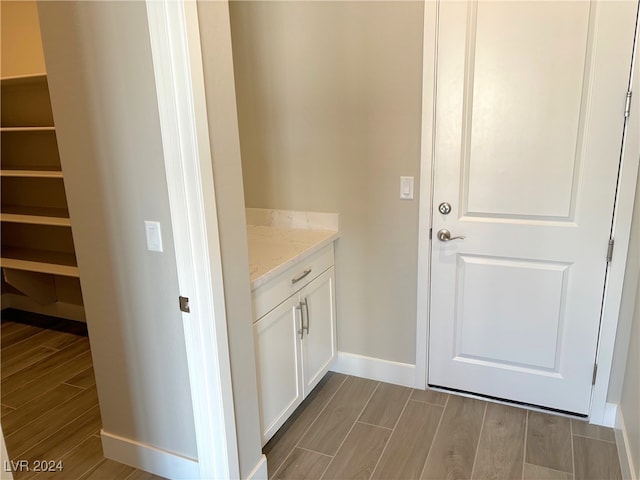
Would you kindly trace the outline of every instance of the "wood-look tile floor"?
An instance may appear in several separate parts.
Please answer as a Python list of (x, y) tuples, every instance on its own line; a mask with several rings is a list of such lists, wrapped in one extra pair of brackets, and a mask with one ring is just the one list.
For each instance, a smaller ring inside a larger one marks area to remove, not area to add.
[[(10, 320), (12, 312), (2, 311), (0, 363), (1, 422), (9, 457), (15, 466), (13, 475), (15, 480), (42, 479), (71, 480), (161, 480), (159, 477), (104, 458), (100, 438), (101, 420), (88, 340), (80, 328), (69, 328), (69, 323), (48, 323), (46, 328)], [(52, 472), (33, 472), (34, 467), (43, 460), (54, 461)], [(63, 467), (62, 471), (57, 470), (58, 464)]]
[(330, 372), (269, 442), (263, 447), (268, 461), (269, 478), (292, 479), (435, 479), (608, 480), (621, 479), (613, 430), (559, 416), (432, 391), (421, 391)]

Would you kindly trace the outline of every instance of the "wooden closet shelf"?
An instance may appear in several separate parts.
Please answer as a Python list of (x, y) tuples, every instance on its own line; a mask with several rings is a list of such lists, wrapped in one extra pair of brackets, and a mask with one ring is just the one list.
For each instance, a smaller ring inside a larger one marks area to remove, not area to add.
[(11, 177), (34, 178), (63, 178), (63, 173), (59, 170), (35, 169), (18, 170), (16, 169), (2, 169), (0, 172), (0, 176), (5, 177)]
[(41, 225), (71, 227), (71, 223), (69, 217), (69, 213), (67, 209), (63, 208), (39, 207), (17, 206), (2, 206), (2, 210), (0, 213), (0, 221), (5, 222), (20, 223)]
[(17, 126), (10, 127), (0, 127), (0, 132), (14, 132), (18, 133), (23, 132), (36, 132), (55, 131), (55, 126), (21, 126), (17, 127)]
[(0, 77), (0, 83), (2, 86), (9, 85), (15, 85), (22, 84), (35, 83), (41, 81), (46, 81), (47, 77), (47, 73), (37, 73), (35, 74), (30, 74)]
[(79, 272), (74, 254), (48, 251), (31, 250), (22, 248), (7, 247), (3, 247), (0, 260), (0, 266), (4, 268), (73, 277), (79, 277)]

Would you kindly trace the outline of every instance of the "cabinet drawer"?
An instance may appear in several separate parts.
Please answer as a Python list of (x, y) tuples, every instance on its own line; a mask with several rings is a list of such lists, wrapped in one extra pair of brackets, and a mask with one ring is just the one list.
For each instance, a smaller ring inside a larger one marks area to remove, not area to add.
[(334, 265), (334, 255), (333, 242), (331, 244), (309, 257), (301, 261), (272, 280), (256, 289), (252, 295), (254, 317), (254, 321), (258, 320), (290, 296), (304, 287), (329, 268)]

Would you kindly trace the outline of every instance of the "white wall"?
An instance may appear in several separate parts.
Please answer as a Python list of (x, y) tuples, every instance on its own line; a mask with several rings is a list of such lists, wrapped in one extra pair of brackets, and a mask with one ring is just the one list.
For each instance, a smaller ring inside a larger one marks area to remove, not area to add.
[(231, 22), (246, 205), (252, 207), (338, 212), (342, 236), (336, 244), (336, 297), (338, 313), (338, 344), (341, 351), (412, 364), (415, 360), (418, 200), (399, 201), (399, 176), (414, 176), (418, 186), (420, 150), (423, 2), (262, 2), (240, 1), (231, 3)]
[[(178, 308), (178, 288), (161, 139), (146, 13), (144, 2), (40, 2), (39, 12), (53, 108), (80, 273), (102, 417), (104, 432), (190, 458), (197, 456), (181, 315)], [(143, 220), (157, 220), (162, 226), (164, 253), (146, 251)]]

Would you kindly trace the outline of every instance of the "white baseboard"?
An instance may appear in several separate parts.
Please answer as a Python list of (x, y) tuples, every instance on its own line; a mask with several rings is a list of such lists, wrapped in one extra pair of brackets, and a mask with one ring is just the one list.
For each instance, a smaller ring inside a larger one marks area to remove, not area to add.
[(336, 372), (383, 382), (390, 383), (413, 388), (415, 384), (415, 365), (384, 360), (376, 358), (343, 352), (338, 352), (337, 358), (330, 370)]
[(626, 428), (623, 416), (621, 409), (617, 408), (617, 411), (615, 425), (615, 433), (617, 449), (621, 468), (622, 477), (626, 480), (638, 480), (635, 473), (636, 471), (634, 467), (632, 453), (630, 450), (630, 446)]
[(186, 457), (126, 438), (111, 434), (102, 430), (101, 434), (104, 457), (173, 480), (191, 480), (199, 478), (199, 466), (196, 460)]
[(247, 476), (247, 480), (268, 480), (267, 459), (265, 455), (263, 454), (257, 465), (254, 468), (251, 473)]

